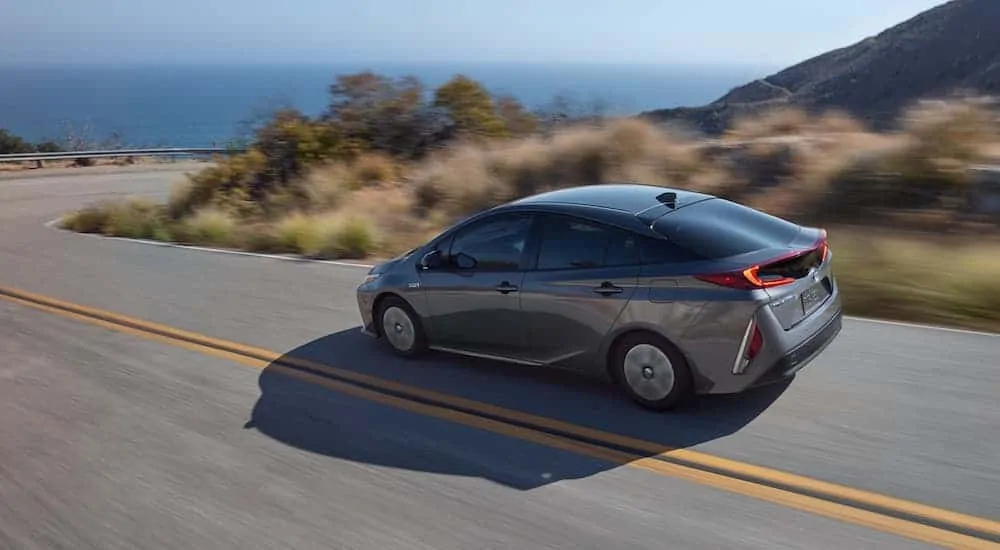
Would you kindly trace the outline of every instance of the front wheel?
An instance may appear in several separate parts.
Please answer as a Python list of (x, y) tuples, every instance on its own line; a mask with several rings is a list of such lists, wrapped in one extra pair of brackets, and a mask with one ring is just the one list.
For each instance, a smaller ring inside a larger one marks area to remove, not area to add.
[(687, 402), (693, 394), (693, 380), (689, 369), (682, 355), (672, 346), (662, 338), (652, 334), (642, 333), (628, 334), (616, 345), (611, 358), (611, 369), (615, 378), (624, 391), (633, 401), (646, 408), (660, 411), (673, 409)]
[(396, 354), (406, 357), (415, 357), (423, 353), (427, 349), (426, 337), (421, 324), (419, 318), (408, 304), (400, 298), (391, 296), (382, 301), (379, 308), (379, 322), (382, 335)]

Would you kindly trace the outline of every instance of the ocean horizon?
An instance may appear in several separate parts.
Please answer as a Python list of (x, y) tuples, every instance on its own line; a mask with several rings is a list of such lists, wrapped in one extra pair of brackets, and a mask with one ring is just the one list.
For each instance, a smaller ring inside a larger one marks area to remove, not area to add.
[(347, 64), (227, 65), (184, 65), (0, 66), (0, 126), (31, 141), (63, 140), (69, 131), (99, 142), (117, 134), (127, 146), (220, 146), (244, 134), (248, 123), (278, 107), (291, 106), (311, 116), (323, 112), (329, 100), (328, 90), (337, 75), (370, 70), (393, 77), (416, 76), (431, 90), (459, 72), (482, 82), (491, 92), (510, 94), (532, 109), (545, 105), (559, 94), (579, 104), (603, 103), (610, 114), (628, 115), (654, 109), (705, 104), (723, 95), (732, 88), (771, 72), (770, 68), (730, 67), (551, 64), (492, 64), (446, 63), (426, 64), (354, 63)]

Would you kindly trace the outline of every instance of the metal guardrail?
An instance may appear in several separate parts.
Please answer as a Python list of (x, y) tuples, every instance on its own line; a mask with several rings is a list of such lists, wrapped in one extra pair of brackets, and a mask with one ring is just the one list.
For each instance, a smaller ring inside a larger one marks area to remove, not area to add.
[(111, 150), (75, 151), (43, 153), (6, 154), (0, 155), (0, 162), (38, 162), (56, 160), (73, 160), (85, 158), (109, 158), (145, 156), (173, 156), (240, 153), (245, 149), (237, 148), (213, 148), (156, 148)]

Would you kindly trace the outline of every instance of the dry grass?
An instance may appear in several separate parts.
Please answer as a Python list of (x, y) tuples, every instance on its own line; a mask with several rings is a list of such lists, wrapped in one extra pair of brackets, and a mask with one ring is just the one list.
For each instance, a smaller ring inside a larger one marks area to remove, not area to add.
[(832, 231), (835, 274), (841, 287), (846, 311), (855, 315), (958, 326), (1000, 332), (1000, 243), (997, 239), (947, 238), (930, 239), (916, 235), (874, 234), (856, 230)]
[(308, 215), (296, 213), (279, 222), (276, 227), (277, 242), (281, 250), (297, 253), (310, 258), (361, 258), (371, 254), (375, 246), (376, 237), (370, 222), (361, 216), (347, 216), (335, 214), (317, 215)]
[(158, 205), (144, 199), (130, 198), (119, 202), (106, 202), (82, 209), (65, 218), (61, 223), (64, 228), (86, 233), (99, 233), (112, 236), (143, 239), (170, 239), (164, 227), (161, 218), (157, 215)]
[(232, 245), (238, 224), (237, 220), (227, 212), (216, 208), (207, 208), (198, 211), (192, 216), (184, 219), (174, 231), (175, 239), (187, 242), (220, 246)]

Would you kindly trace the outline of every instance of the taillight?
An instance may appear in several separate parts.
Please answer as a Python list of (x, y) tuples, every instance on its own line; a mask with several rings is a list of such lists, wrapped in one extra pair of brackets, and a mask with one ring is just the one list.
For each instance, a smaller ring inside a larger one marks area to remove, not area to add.
[(781, 286), (793, 283), (799, 278), (806, 276), (811, 269), (816, 268), (826, 262), (829, 255), (829, 249), (826, 229), (820, 229), (820, 236), (811, 247), (805, 250), (793, 251), (758, 265), (754, 265), (739, 271), (711, 274), (695, 275), (697, 279), (729, 288), (745, 290), (762, 289)]
[(766, 288), (793, 283), (795, 279), (788, 277), (783, 277), (779, 276), (775, 277), (760, 276), (759, 273), (761, 266), (754, 266), (743, 271), (743, 275), (757, 287), (760, 288)]
[(762, 277), (759, 273), (762, 266), (756, 265), (741, 271), (716, 274), (697, 275), (696, 278), (703, 281), (730, 288), (748, 290), (768, 288), (793, 283), (795, 279), (787, 277)]
[(829, 254), (828, 234), (826, 229), (820, 229), (821, 234), (818, 240), (818, 247), (821, 252), (821, 262), (826, 262)]
[(711, 274), (701, 275), (697, 275), (696, 278), (703, 281), (730, 288), (750, 290), (758, 288), (753, 281), (745, 277), (743, 272), (735, 272), (731, 273)]

